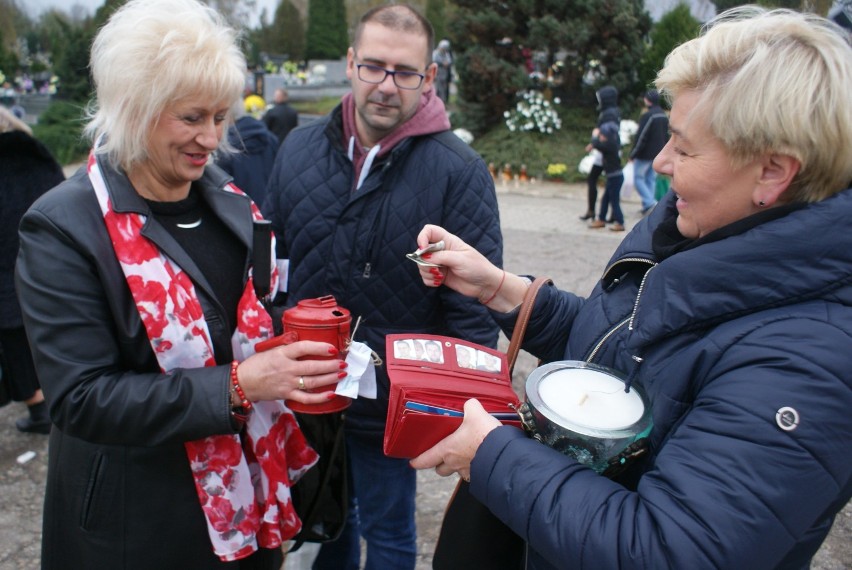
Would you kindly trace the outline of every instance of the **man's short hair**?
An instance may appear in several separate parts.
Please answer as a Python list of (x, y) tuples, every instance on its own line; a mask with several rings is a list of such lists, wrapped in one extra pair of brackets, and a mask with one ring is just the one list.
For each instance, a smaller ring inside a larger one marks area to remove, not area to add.
[(427, 41), (427, 66), (432, 63), (432, 53), (434, 49), (434, 30), (430, 22), (412, 6), (405, 4), (381, 5), (371, 9), (361, 17), (355, 30), (352, 47), (357, 50), (364, 27), (369, 23), (376, 23), (387, 28), (412, 34), (425, 36)]

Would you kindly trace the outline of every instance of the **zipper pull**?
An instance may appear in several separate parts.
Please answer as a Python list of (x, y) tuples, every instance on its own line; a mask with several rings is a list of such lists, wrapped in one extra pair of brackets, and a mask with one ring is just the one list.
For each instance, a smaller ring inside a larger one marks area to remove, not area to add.
[(362, 277), (366, 279), (366, 278), (370, 278), (371, 272), (371, 265), (368, 261), (365, 265)]

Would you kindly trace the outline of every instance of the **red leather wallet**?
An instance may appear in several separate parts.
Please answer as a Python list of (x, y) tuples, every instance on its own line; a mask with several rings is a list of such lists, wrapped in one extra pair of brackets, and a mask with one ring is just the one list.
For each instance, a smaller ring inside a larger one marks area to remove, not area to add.
[(413, 458), (434, 445), (457, 429), (462, 422), (464, 403), (471, 398), (477, 398), (485, 409), (506, 425), (522, 426), (516, 410), (520, 402), (511, 385), (511, 373), (506, 355), (496, 350), (451, 337), (419, 334), (396, 334), (386, 336), (386, 365), (390, 383), (389, 405), (384, 440), (384, 452), (388, 457)]

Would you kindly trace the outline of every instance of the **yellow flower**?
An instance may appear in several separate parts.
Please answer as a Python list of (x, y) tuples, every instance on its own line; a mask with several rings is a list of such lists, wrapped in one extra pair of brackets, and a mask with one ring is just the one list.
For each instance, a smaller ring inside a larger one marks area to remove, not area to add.
[(265, 103), (264, 99), (260, 95), (253, 94), (246, 97), (244, 101), (245, 111), (253, 115), (262, 113), (265, 108)]
[(563, 163), (558, 163), (554, 164), (549, 164), (547, 167), (547, 176), (553, 178), (559, 178), (563, 177), (567, 172), (567, 166)]

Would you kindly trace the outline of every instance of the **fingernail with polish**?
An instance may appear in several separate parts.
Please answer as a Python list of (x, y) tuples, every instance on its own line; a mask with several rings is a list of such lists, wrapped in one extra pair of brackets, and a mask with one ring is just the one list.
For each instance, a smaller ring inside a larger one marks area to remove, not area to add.
[(326, 395), (327, 400), (333, 400), (337, 395), (333, 392), (330, 393)]
[(424, 259), (429, 259), (433, 256), (432, 255), (431, 253), (424, 253), (426, 254), (422, 254), (420, 257)]
[(348, 367), (348, 363), (345, 361), (340, 361), (339, 364), (339, 368), (341, 369), (345, 369)]
[(328, 353), (331, 355), (336, 355), (338, 354), (338, 350), (336, 347), (332, 346), (330, 348), (329, 346)]
[(341, 379), (342, 379), (348, 376), (348, 373), (344, 371), (342, 371), (338, 373), (338, 378)]

